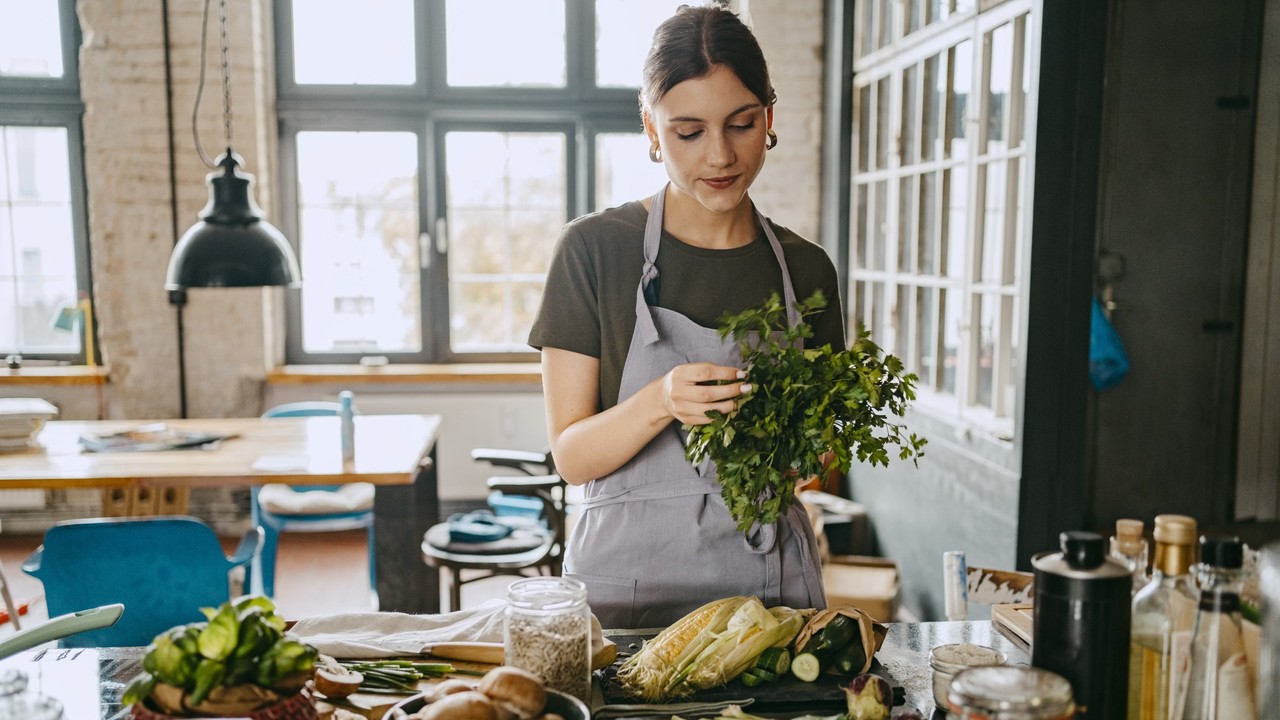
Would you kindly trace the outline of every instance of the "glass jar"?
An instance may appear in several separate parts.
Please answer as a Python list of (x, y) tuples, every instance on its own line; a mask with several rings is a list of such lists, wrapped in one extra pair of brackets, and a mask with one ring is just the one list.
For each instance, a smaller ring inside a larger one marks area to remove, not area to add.
[(28, 692), (28, 678), (26, 674), (16, 669), (8, 669), (0, 673), (0, 720), (60, 720), (64, 717), (61, 703), (53, 698)]
[(1076, 711), (1070, 683), (1061, 676), (1043, 669), (1023, 666), (993, 665), (962, 670), (953, 677), (948, 694), (948, 717), (960, 720), (1067, 720), (1075, 716)]
[(504, 629), (505, 663), (530, 672), (540, 677), (547, 688), (564, 692), (587, 703), (591, 702), (591, 614), (586, 601), (586, 588), (580, 581), (559, 577), (537, 577), (515, 581), (509, 587)]

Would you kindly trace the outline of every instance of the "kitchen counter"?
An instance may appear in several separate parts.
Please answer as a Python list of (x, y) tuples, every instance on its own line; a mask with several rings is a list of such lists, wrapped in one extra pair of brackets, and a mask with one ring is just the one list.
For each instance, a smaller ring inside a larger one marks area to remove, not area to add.
[[(30, 688), (62, 699), (67, 710), (65, 720), (127, 720), (128, 712), (119, 702), (128, 680), (139, 673), (143, 648), (114, 648), (29, 651), (0, 662), (0, 667), (20, 667), (31, 677)], [(950, 643), (967, 642), (990, 646), (1007, 654), (1010, 664), (1029, 663), (1029, 655), (986, 622), (937, 622), (933, 623), (888, 624), (889, 632), (876, 658), (893, 682), (905, 689), (905, 707), (915, 708), (928, 718), (934, 709), (928, 654), (931, 647)], [(773, 717), (790, 717), (801, 712), (788, 713), (785, 707), (754, 708), (750, 711)], [(639, 714), (626, 717), (669, 720), (671, 712), (661, 714)], [(100, 698), (98, 715), (93, 715), (91, 697)], [(840, 707), (832, 707), (826, 714), (839, 713)]]

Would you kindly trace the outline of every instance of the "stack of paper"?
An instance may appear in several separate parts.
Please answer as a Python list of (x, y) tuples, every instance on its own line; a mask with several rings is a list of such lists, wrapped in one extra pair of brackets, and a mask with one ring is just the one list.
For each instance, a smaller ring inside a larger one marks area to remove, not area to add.
[(57, 407), (42, 399), (36, 398), (0, 398), (0, 452), (22, 450), (35, 445), (35, 438), (40, 431), (45, 421), (58, 415)]

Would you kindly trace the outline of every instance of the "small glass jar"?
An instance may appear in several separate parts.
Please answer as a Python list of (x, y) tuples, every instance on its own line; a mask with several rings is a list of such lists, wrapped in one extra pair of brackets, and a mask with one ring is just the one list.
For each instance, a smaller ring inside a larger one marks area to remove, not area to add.
[(509, 587), (504, 630), (505, 664), (531, 672), (540, 677), (546, 687), (569, 694), (589, 704), (591, 700), (591, 614), (586, 601), (586, 588), (580, 581), (559, 577), (536, 577), (515, 581)]
[(957, 673), (952, 680), (948, 695), (948, 717), (960, 720), (1067, 720), (1076, 716), (1076, 710), (1070, 684), (1063, 676), (1038, 668), (1022, 666), (997, 665), (965, 669)]
[(28, 693), (28, 678), (26, 674), (16, 669), (8, 669), (0, 673), (0, 720), (61, 720), (63, 716), (63, 707), (59, 701), (51, 697)]

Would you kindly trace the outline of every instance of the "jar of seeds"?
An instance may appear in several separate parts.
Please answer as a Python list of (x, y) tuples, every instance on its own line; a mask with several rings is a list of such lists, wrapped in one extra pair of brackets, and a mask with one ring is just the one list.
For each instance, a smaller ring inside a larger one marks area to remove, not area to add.
[(530, 672), (540, 677), (546, 687), (564, 692), (587, 703), (591, 702), (591, 622), (585, 586), (580, 581), (559, 577), (536, 577), (515, 581), (509, 587), (504, 633), (505, 663)]

